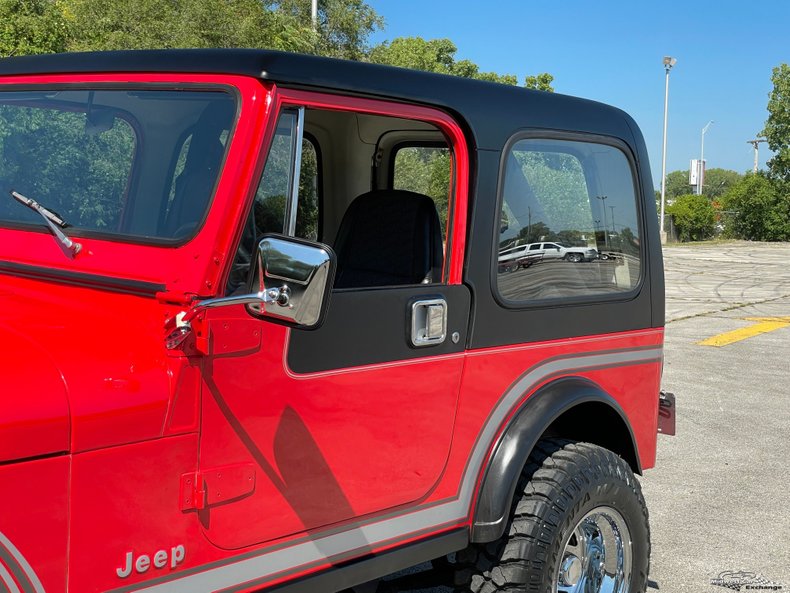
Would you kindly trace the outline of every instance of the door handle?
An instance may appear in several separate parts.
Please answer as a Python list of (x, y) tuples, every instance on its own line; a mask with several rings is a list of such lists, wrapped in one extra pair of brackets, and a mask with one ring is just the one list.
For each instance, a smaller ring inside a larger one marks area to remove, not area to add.
[(445, 340), (447, 332), (447, 303), (442, 297), (414, 301), (411, 306), (411, 342), (413, 346), (418, 347), (442, 344)]

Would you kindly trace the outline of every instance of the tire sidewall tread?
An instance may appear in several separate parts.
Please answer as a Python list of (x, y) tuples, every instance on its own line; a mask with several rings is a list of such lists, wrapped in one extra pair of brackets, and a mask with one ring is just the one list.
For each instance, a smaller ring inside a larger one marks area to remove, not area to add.
[(610, 506), (622, 515), (630, 531), (632, 543), (632, 573), (629, 593), (645, 592), (649, 567), (650, 545), (649, 516), (639, 483), (627, 463), (615, 453), (593, 444), (561, 439), (543, 439), (536, 445), (525, 466), (517, 486), (505, 535), (497, 541), (484, 544), (473, 544), (457, 554), (454, 563), (456, 592), (505, 593), (515, 592), (554, 593), (553, 585), (562, 548), (569, 533), (586, 513), (597, 507)]

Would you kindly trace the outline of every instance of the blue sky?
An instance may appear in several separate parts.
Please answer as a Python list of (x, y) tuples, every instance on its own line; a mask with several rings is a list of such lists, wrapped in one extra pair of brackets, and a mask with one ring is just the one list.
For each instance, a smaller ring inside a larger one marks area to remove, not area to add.
[[(688, 169), (690, 158), (699, 158), (701, 130), (709, 120), (715, 120), (705, 136), (705, 156), (708, 168), (720, 167), (743, 172), (753, 167), (753, 148), (745, 142), (753, 138), (764, 126), (772, 67), (790, 62), (790, 2), (785, 0), (647, 1), (567, 0), (366, 0), (386, 21), (385, 28), (370, 39), (375, 43), (401, 36), (450, 39), (458, 46), (457, 59), (471, 59), (484, 70), (517, 75), (522, 82), (525, 75), (548, 72), (555, 76), (555, 91), (601, 101), (624, 109), (638, 121), (647, 142), (656, 188), (660, 185), (664, 89), (663, 55), (670, 55), (679, 59), (670, 76), (667, 172)], [(760, 145), (760, 168), (770, 156), (765, 144)]]

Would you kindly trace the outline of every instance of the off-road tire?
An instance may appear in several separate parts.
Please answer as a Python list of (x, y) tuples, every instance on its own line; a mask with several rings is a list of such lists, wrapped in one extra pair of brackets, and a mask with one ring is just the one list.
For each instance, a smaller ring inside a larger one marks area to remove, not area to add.
[(630, 533), (632, 558), (629, 593), (643, 593), (646, 589), (649, 566), (650, 544), (648, 513), (639, 483), (627, 463), (613, 452), (592, 444), (556, 439), (548, 439), (539, 442), (526, 464), (517, 486), (509, 521), (504, 535), (499, 540), (486, 544), (472, 544), (449, 559), (454, 571), (454, 583), (457, 592), (490, 593), (520, 592), (555, 593), (559, 562), (570, 533), (587, 513), (597, 507), (606, 506), (616, 509), (624, 520)]

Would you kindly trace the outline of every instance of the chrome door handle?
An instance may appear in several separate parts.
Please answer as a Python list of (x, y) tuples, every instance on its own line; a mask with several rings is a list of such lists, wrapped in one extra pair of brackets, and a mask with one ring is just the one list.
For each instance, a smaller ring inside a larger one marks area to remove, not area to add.
[(414, 301), (411, 306), (411, 341), (413, 346), (418, 347), (442, 344), (445, 340), (447, 332), (447, 304), (443, 297)]

